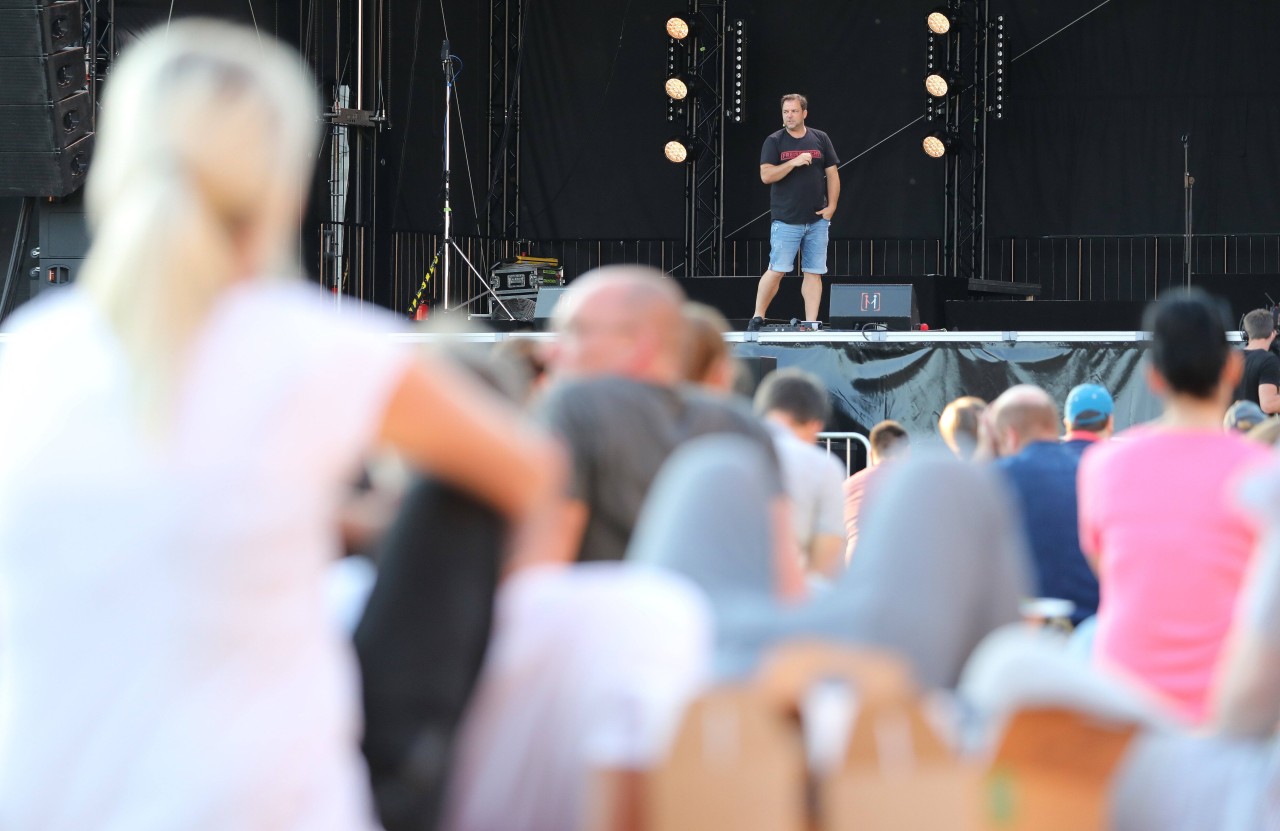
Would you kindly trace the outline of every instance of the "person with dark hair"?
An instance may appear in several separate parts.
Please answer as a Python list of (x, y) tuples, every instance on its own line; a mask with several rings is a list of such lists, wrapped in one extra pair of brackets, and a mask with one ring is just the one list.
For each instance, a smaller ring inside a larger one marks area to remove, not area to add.
[(831, 578), (842, 569), (845, 537), (842, 513), (842, 491), (843, 469), (830, 454), (816, 446), (817, 437), (829, 418), (831, 410), (828, 391), (816, 375), (789, 367), (771, 373), (764, 379), (754, 399), (755, 410), (773, 431), (774, 445), (782, 465), (784, 483), (791, 501), (794, 536), (807, 571)]
[(1243, 356), (1227, 346), (1226, 322), (1216, 301), (1197, 290), (1164, 297), (1149, 308), (1145, 322), (1152, 335), (1147, 383), (1164, 402), (1164, 414), (1153, 423), (1126, 431), (1124, 440), (1100, 445), (1083, 454), (1078, 485), (1081, 547), (1095, 565), (1102, 591), (1094, 648), (1100, 663), (1141, 681), (1164, 698), (1186, 719), (1197, 724), (1205, 719), (1212, 678), (1259, 535), (1255, 521), (1235, 505), (1234, 484), (1248, 470), (1269, 461), (1268, 449), (1221, 428), (1223, 415), (1241, 375)]
[(868, 437), (870, 449), (867, 467), (850, 477), (844, 482), (843, 489), (844, 516), (846, 543), (845, 560), (851, 560), (858, 542), (861, 517), (864, 502), (873, 479), (883, 464), (892, 460), (906, 457), (911, 446), (908, 432), (896, 421), (886, 420), (880, 422), (873, 427)]
[(1019, 384), (999, 396), (987, 410), (998, 455), (993, 466), (1005, 476), (1015, 492), (1030, 546), (1038, 596), (1070, 601), (1074, 607), (1069, 619), (1076, 625), (1095, 614), (1100, 596), (1097, 577), (1081, 552), (1078, 535), (1077, 480), (1080, 452), (1058, 439), (1058, 411), (1052, 398), (1042, 388)]
[(769, 266), (759, 282), (754, 312), (748, 328), (755, 331), (762, 324), (783, 276), (791, 272), (800, 253), (803, 278), (801, 288), (807, 320), (817, 320), (823, 290), (822, 277), (827, 271), (826, 263), (829, 226), (840, 196), (839, 159), (827, 133), (806, 126), (807, 98), (793, 93), (782, 97), (783, 128), (769, 135), (762, 146), (760, 161), (760, 181), (771, 186), (771, 225)]
[(1245, 335), (1248, 339), (1244, 351), (1244, 366), (1243, 377), (1234, 394), (1234, 401), (1250, 401), (1259, 406), (1267, 415), (1280, 413), (1280, 359), (1270, 351), (1277, 334), (1271, 312), (1266, 309), (1256, 309), (1245, 315), (1243, 323)]
[(987, 405), (984, 400), (975, 396), (963, 396), (949, 403), (944, 409), (939, 418), (938, 430), (944, 442), (959, 459), (971, 459), (977, 450), (981, 417)]

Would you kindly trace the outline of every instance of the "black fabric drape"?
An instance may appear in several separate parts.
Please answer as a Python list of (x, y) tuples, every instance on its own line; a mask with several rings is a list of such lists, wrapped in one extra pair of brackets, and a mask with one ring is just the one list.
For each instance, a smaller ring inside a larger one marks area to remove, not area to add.
[(917, 343), (800, 344), (738, 343), (736, 353), (742, 356), (773, 356), (778, 360), (778, 368), (795, 367), (817, 374), (831, 391), (835, 411), (827, 430), (867, 432), (882, 419), (896, 419), (916, 438), (935, 435), (939, 416), (949, 402), (967, 394), (990, 401), (1014, 384), (1027, 383), (1044, 387), (1057, 402), (1064, 402), (1071, 388), (1080, 383), (1098, 383), (1110, 391), (1116, 401), (1115, 418), (1117, 430), (1148, 420), (1159, 414), (1159, 403), (1146, 387), (1142, 370), (1145, 345), (1141, 344), (1012, 343)]

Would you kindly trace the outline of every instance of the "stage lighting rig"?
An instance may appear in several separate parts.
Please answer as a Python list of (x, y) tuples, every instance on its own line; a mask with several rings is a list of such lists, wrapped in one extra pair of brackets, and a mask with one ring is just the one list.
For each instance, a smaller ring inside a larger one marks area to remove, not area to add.
[(995, 119), (1002, 120), (1004, 113), (1005, 71), (1007, 63), (1006, 55), (1008, 50), (1005, 35), (1004, 15), (998, 15), (994, 26), (995, 48), (994, 46), (995, 62), (993, 100), (991, 105)]
[(952, 131), (945, 130), (934, 130), (924, 137), (922, 144), (923, 151), (932, 158), (941, 158), (955, 151), (958, 145), (956, 134)]
[(958, 91), (960, 80), (957, 74), (949, 71), (935, 71), (927, 75), (924, 82), (927, 93), (934, 98), (944, 98), (954, 91)]
[(986, 269), (985, 203), (986, 199), (986, 153), (988, 125), (1002, 118), (1005, 110), (1005, 74), (1009, 63), (1003, 16), (990, 16), (990, 0), (946, 0), (927, 15), (925, 67), (925, 116), (931, 132), (921, 138), (921, 148), (930, 157), (943, 162), (944, 274), (981, 279)]
[(678, 41), (682, 41), (688, 38), (694, 29), (693, 22), (689, 16), (682, 14), (673, 14), (667, 18), (665, 28), (669, 37)]
[(664, 147), (664, 154), (668, 161), (678, 164), (682, 164), (691, 161), (694, 156), (694, 143), (686, 136), (677, 136), (666, 140)]
[(687, 13), (663, 17), (668, 49), (665, 80), (667, 122), (677, 136), (664, 142), (664, 157), (685, 169), (685, 261), (679, 266), (686, 276), (723, 274), (724, 246), (724, 162), (727, 128), (745, 121), (746, 101), (747, 28), (744, 19), (729, 19), (727, 0), (688, 0)]
[(929, 31), (937, 35), (947, 35), (959, 22), (958, 18), (952, 9), (943, 6), (935, 9), (929, 13), (926, 20)]
[(730, 24), (727, 41), (731, 52), (730, 58), (731, 70), (725, 94), (727, 101), (727, 117), (735, 123), (742, 123), (745, 117), (746, 45), (745, 21), (738, 19)]
[(685, 101), (696, 88), (696, 79), (686, 73), (681, 72), (668, 77), (665, 83), (665, 90), (668, 97), (675, 101)]

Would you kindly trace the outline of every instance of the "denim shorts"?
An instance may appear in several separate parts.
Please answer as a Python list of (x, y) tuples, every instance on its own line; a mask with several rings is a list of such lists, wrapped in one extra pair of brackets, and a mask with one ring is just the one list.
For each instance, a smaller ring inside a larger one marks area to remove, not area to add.
[(771, 236), (770, 269), (787, 275), (794, 269), (797, 253), (801, 253), (801, 273), (822, 275), (827, 272), (827, 256), (829, 220), (819, 218), (815, 222), (806, 224), (790, 224), (774, 220), (771, 225)]

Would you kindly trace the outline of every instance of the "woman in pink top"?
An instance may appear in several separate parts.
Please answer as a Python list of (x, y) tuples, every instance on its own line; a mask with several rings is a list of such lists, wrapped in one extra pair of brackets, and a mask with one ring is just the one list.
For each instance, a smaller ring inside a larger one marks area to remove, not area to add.
[(1135, 678), (1161, 694), (1192, 723), (1205, 719), (1208, 693), (1259, 533), (1253, 521), (1235, 505), (1233, 484), (1244, 470), (1269, 459), (1268, 449), (1222, 429), (1222, 417), (1241, 372), (1240, 354), (1228, 347), (1223, 334), (1227, 326), (1214, 300), (1195, 290), (1163, 301), (1149, 309), (1145, 327), (1153, 333), (1147, 382), (1166, 405), (1161, 419), (1125, 433), (1124, 439), (1089, 449), (1084, 455), (1078, 478), (1081, 546), (1097, 569), (1102, 589), (1094, 653), (1102, 664)]

